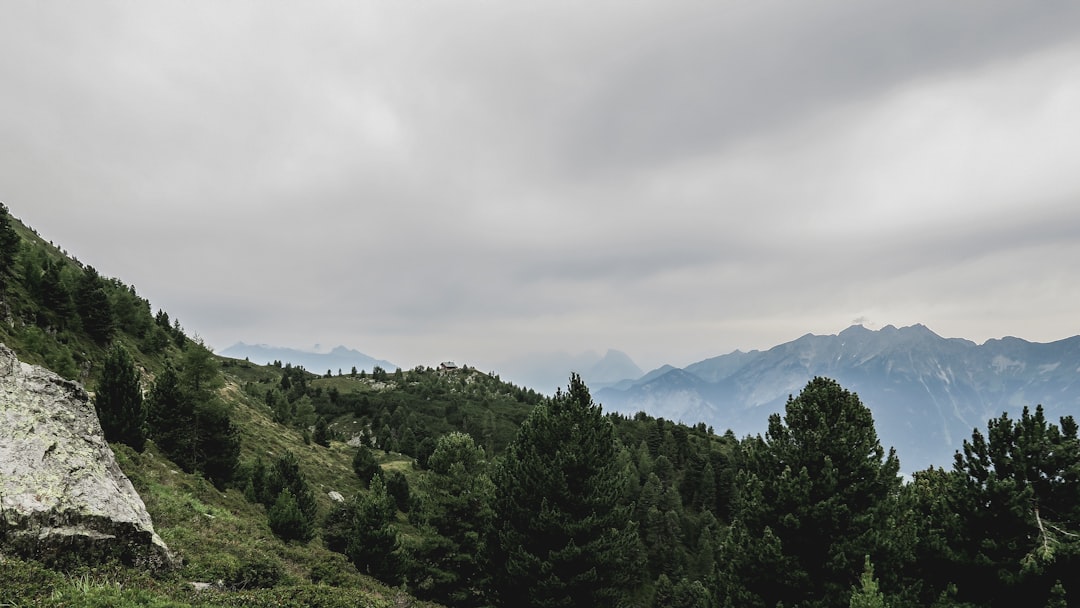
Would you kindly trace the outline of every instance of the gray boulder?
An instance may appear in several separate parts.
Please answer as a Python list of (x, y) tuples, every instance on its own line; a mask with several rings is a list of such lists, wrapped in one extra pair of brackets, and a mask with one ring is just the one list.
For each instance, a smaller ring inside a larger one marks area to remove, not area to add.
[(116, 559), (132, 565), (154, 569), (170, 568), (176, 564), (164, 542), (158, 537), (142, 500), (117, 464), (113, 453), (106, 441), (88, 394), (79, 384), (64, 379), (46, 369), (20, 362), (11, 350), (0, 343), (0, 551), (49, 562), (76, 560), (86, 564)]

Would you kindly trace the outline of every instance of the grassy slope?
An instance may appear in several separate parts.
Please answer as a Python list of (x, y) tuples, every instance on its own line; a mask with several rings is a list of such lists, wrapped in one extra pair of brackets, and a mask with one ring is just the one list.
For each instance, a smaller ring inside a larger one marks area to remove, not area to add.
[[(220, 491), (199, 476), (186, 474), (159, 453), (152, 443), (140, 454), (123, 445), (113, 445), (119, 464), (132, 481), (148, 508), (158, 533), (183, 564), (178, 571), (157, 578), (119, 566), (72, 568), (63, 573), (7, 557), (0, 564), (0, 606), (271, 606), (302, 605), (325, 606), (431, 606), (357, 572), (343, 556), (326, 550), (318, 537), (306, 544), (281, 542), (269, 531), (264, 506), (248, 503), (238, 489)], [(277, 371), (253, 365), (234, 374), (226, 367), (226, 384), (221, 395), (232, 405), (242, 437), (244, 463), (259, 455), (268, 461), (288, 449), (295, 454), (318, 499), (321, 513), (328, 512), (332, 502), (327, 493), (333, 489), (348, 497), (362, 488), (350, 466), (355, 450), (338, 441), (328, 448), (304, 443), (301, 433), (273, 423), (266, 408), (241, 390), (239, 383)], [(189, 582), (225, 581), (238, 590), (195, 592)], [(380, 453), (387, 468), (403, 469), (411, 476), (414, 472), (408, 459)], [(276, 583), (273, 588), (254, 588), (267, 581)]]

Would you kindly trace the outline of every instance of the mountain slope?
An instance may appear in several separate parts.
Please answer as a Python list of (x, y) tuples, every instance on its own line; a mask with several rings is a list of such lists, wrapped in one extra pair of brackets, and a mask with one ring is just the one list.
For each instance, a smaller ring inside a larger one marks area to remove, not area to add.
[[(897, 447), (905, 471), (919, 470), (931, 465), (950, 467), (952, 455), (973, 430), (1004, 411), (1016, 414), (1025, 406), (1044, 405), (1048, 414), (1055, 417), (1075, 412), (1080, 405), (1080, 336), (1043, 345), (1015, 338), (993, 339), (980, 346), (968, 340), (943, 338), (921, 324), (902, 328), (888, 326), (876, 331), (853, 325), (836, 335), (807, 335), (765, 351), (737, 352), (705, 360), (634, 384), (598, 391), (597, 398), (608, 409), (632, 414), (640, 410), (688, 423), (703, 422), (741, 434), (764, 432), (769, 414), (782, 411), (787, 398), (814, 376), (829, 376), (857, 394), (874, 412), (876, 428), (884, 445)], [(701, 381), (696, 384), (686, 379), (688, 373)]]

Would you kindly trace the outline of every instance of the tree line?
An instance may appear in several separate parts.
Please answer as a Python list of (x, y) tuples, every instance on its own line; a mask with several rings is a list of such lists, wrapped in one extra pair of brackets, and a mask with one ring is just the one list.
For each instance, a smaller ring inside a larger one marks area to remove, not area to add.
[(393, 534), (395, 506), (382, 481), (337, 514), (334, 545), (363, 569), (391, 583), (409, 582), (417, 595), (457, 606), (793, 606), (816, 607), (869, 606), (915, 607), (1061, 606), (1072, 587), (1080, 542), (1080, 445), (1072, 416), (1049, 422), (1040, 407), (1025, 409), (1017, 421), (1004, 414), (965, 441), (950, 470), (931, 468), (904, 482), (896, 453), (880, 446), (869, 409), (853, 394), (827, 378), (815, 378), (770, 419), (766, 434), (740, 439), (645, 416), (604, 415), (575, 375), (567, 390), (533, 408), (504, 452), (491, 459), (465, 432), (441, 436), (414, 493), (417, 503), (409, 518), (425, 532), (420, 540)]

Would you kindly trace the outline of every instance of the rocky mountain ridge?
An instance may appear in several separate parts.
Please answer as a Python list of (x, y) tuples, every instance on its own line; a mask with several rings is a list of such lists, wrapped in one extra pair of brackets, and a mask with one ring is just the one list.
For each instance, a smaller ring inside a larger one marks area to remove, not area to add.
[(856, 393), (874, 414), (876, 428), (884, 446), (896, 446), (908, 473), (931, 465), (951, 467), (952, 455), (975, 428), (984, 428), (987, 420), (1006, 411), (1016, 416), (1024, 406), (1044, 405), (1047, 415), (1055, 418), (1080, 412), (1080, 336), (1043, 344), (1010, 337), (992, 340), (980, 345), (965, 339), (941, 337), (923, 325), (897, 328), (890, 325), (875, 331), (856, 324), (835, 335), (807, 335), (764, 351), (735, 352), (657, 374), (652, 372), (636, 382), (625, 382), (597, 392), (597, 399), (609, 410), (631, 414), (643, 410), (652, 415), (689, 423), (706, 422), (720, 431), (731, 428), (737, 435), (763, 433), (770, 413), (782, 413), (786, 399), (814, 376), (829, 376)]

